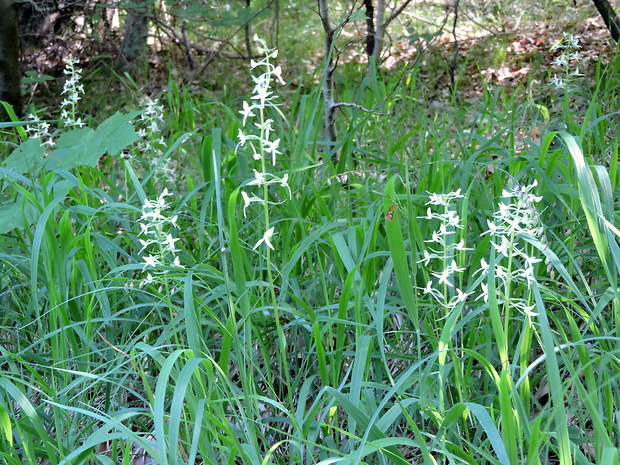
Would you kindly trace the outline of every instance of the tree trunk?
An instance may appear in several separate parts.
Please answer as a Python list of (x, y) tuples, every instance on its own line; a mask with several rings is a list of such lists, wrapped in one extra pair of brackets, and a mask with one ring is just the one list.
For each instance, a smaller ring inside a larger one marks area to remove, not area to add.
[[(0, 100), (5, 101), (11, 104), (18, 115), (21, 115), (21, 95), (20, 82), (19, 59), (19, 42), (17, 16), (15, 5), (13, 0), (0, 0)], [(0, 107), (0, 119), (6, 119), (6, 114), (3, 107)]]
[(146, 71), (146, 60), (148, 48), (149, 17), (148, 14), (147, 1), (136, 3), (132, 3), (128, 9), (124, 30), (124, 35), (121, 53), (121, 62), (123, 70), (136, 72), (140, 73)]
[(336, 30), (332, 25), (329, 16), (329, 8), (327, 0), (319, 0), (319, 15), (323, 26), (325, 39), (325, 47), (323, 93), (324, 100), (325, 134), (326, 139), (325, 150), (326, 155), (331, 153), (331, 157), (334, 164), (338, 162), (338, 156), (334, 149), (337, 140), (336, 125), (336, 115), (337, 107), (335, 106), (333, 94), (335, 64), (333, 64), (334, 44)]
[(593, 0), (594, 4), (601, 15), (615, 42), (618, 42), (620, 38), (620, 22), (613, 8), (610, 4), (608, 0)]
[(374, 52), (375, 44), (375, 38), (374, 15), (374, 7), (372, 3), (373, 0), (363, 0), (364, 5), (366, 10), (366, 23), (367, 27), (366, 44), (366, 49), (367, 55), (369, 59), (373, 56)]
[(384, 24), (385, 4), (385, 0), (378, 0), (376, 15), (376, 23), (375, 40), (373, 54), (375, 58), (375, 62), (378, 66), (381, 53), (383, 41), (384, 29)]
[[(249, 21), (245, 26), (244, 28), (245, 36), (245, 40), (247, 52), (247, 56), (250, 60), (254, 58), (253, 56), (250, 37), (251, 37), (250, 25)], [(251, 6), (251, 0), (246, 0), (246, 7), (249, 9)]]

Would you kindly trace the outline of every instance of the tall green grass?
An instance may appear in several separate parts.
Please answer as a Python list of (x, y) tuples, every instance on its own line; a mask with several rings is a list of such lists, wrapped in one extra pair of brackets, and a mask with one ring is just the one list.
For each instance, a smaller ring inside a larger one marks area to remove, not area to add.
[[(271, 208), (269, 217), (278, 230), (270, 256), (251, 248), (263, 234), (260, 209), (245, 219), (239, 186), (252, 177), (253, 158), (236, 150), (241, 101), (206, 103), (195, 99), (171, 83), (165, 100), (167, 157), (182, 160), (178, 178), (161, 180), (130, 145), (133, 160), (110, 156), (96, 164), (53, 167), (35, 163), (22, 171), (2, 166), (3, 213), (0, 288), (0, 458), (4, 464), (135, 464), (142, 453), (158, 464), (345, 464), (362, 463), (547, 464), (608, 464), (618, 462), (619, 355), (618, 271), (620, 263), (617, 222), (618, 171), (617, 120), (608, 103), (616, 101), (617, 72), (601, 69), (596, 90), (581, 88), (589, 103), (581, 115), (566, 107), (554, 115), (541, 102), (523, 106), (520, 93), (484, 92), (478, 103), (433, 110), (417, 103), (423, 96), (413, 84), (390, 94), (394, 82), (374, 75), (361, 93), (343, 83), (342, 94), (370, 108), (389, 95), (386, 106), (399, 111), (389, 118), (344, 109), (337, 167), (321, 153), (320, 94), (295, 93), (277, 131), (284, 149), (275, 171), (288, 175), (293, 197)], [(515, 278), (501, 295), (496, 274), (476, 274), (481, 259), (492, 265), (501, 262), (484, 231), (510, 183), (533, 184), (546, 237), (516, 237), (528, 253), (543, 260), (535, 266), (535, 280), (530, 286)], [(458, 191), (465, 196), (454, 207), (463, 229), (455, 230), (454, 244), (463, 238), (468, 249), (449, 256), (468, 270), (455, 278), (454, 285), (472, 294), (448, 310), (423, 291), (434, 270), (422, 259), (438, 222), (426, 219), (429, 194)], [(176, 215), (180, 265), (159, 267), (159, 281), (145, 284), (138, 224), (144, 199), (157, 199), (165, 186), (173, 191), (167, 214)], [(534, 307), (526, 315), (512, 304), (517, 298)], [(489, 286), (488, 302), (479, 296), (482, 282)], [(25, 153), (36, 145), (25, 141), (18, 150)], [(553, 130), (566, 122), (567, 133)]]

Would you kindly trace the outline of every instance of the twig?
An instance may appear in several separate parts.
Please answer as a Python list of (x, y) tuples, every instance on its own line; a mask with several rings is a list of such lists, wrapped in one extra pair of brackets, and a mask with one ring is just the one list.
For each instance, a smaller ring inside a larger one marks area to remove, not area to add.
[(195, 70), (195, 65), (194, 60), (192, 54), (187, 32), (186, 25), (185, 21), (184, 20), (182, 27), (182, 32), (183, 42), (185, 49), (185, 51), (188, 62), (189, 67), (192, 72)]
[(358, 104), (345, 102), (337, 102), (332, 105), (332, 108), (347, 107), (355, 108), (363, 112), (371, 114), (378, 116), (393, 116), (397, 113), (394, 111), (386, 113), (383, 113), (368, 109)]
[(459, 44), (456, 32), (458, 18), (459, 4), (459, 0), (455, 0), (454, 7), (454, 18), (452, 30), (452, 34), (454, 39), (454, 52), (449, 67), (450, 83), (451, 91), (454, 93), (456, 90), (455, 76), (457, 57), (458, 59)]

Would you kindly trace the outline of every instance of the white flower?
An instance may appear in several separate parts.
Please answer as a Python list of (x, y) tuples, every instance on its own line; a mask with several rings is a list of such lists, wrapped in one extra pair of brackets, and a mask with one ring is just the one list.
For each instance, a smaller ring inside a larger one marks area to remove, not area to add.
[(525, 315), (529, 317), (537, 317), (538, 315), (538, 313), (533, 311), (536, 307), (536, 305), (526, 306), (524, 305), (521, 310), (522, 310)]
[(554, 75), (550, 83), (552, 86), (558, 89), (566, 89), (567, 85), (566, 80), (557, 76), (558, 75)]
[(247, 184), (250, 185), (255, 185), (259, 187), (265, 183), (266, 182), (265, 177), (265, 173), (261, 173), (254, 169), (254, 179)]
[(235, 152), (238, 148), (239, 147), (243, 147), (248, 139), (244, 134), (242, 130), (240, 128), (238, 131), (238, 135), (237, 137), (239, 141), (236, 147)]
[(461, 240), (455, 245), (456, 250), (461, 251), (473, 250), (474, 249), (465, 247), (465, 243), (463, 238), (461, 238)]
[(144, 261), (144, 263), (143, 270), (150, 266), (155, 267), (159, 265), (160, 263), (157, 257), (156, 257), (152, 255), (150, 255), (143, 257)]
[(451, 200), (458, 198), (464, 198), (464, 196), (460, 194), (461, 190), (460, 187), (457, 191), (451, 192), (447, 194), (443, 194), (429, 193), (429, 201), (425, 204), (430, 205), (440, 205), (447, 206), (451, 204)]
[(254, 245), (253, 250), (254, 250), (259, 247), (262, 243), (265, 243), (270, 249), (275, 250), (270, 240), (273, 237), (274, 233), (274, 227), (271, 227), (266, 231), (261, 239)]
[(444, 217), (448, 224), (448, 225), (461, 229), (464, 227), (460, 224), (460, 217), (455, 211), (451, 210), (447, 212), (447, 213)]
[(288, 190), (289, 194), (289, 199), (292, 199), (292, 193), (289, 185), (288, 184), (288, 173), (286, 173), (282, 179), (280, 181), (280, 185), (281, 187), (285, 187)]
[(451, 235), (449, 234), (454, 234), (454, 231), (448, 231), (445, 223), (441, 223), (443, 224), (440, 224), (439, 231), (438, 230), (439, 235), (444, 236)]
[(481, 284), (482, 292), (477, 298), (478, 300), (481, 299), (486, 303), (488, 303), (488, 287), (486, 283), (482, 282)]
[[(153, 240), (147, 240), (139, 239), (140, 244), (141, 242), (142, 247), (139, 253), (141, 253), (149, 246), (156, 242)], [(142, 223), (141, 226), (143, 226)]]
[(432, 220), (435, 216), (430, 207), (428, 207), (426, 216), (418, 217), (422, 219)]
[(273, 69), (273, 74), (281, 85), (285, 85), (286, 84), (281, 75), (282, 71), (281, 67), (279, 66), (278, 66)]
[(564, 47), (569, 48), (581, 48), (580, 44), (579, 43), (579, 39), (574, 37), (571, 33), (564, 32), (563, 35)]
[(252, 116), (256, 116), (254, 112), (252, 111), (255, 107), (254, 105), (250, 105), (246, 102), (248, 101), (243, 101), (243, 110), (239, 112), (243, 115), (243, 127), (244, 125), (245, 127), (247, 118)]
[(246, 210), (249, 205), (254, 202), (257, 202), (262, 203), (263, 201), (264, 200), (255, 196), (250, 197), (245, 191), (241, 191), (242, 196), (244, 201), (244, 205), (243, 209), (244, 215), (244, 219), (246, 216)]
[(252, 100), (259, 100), (263, 102), (267, 101), (272, 94), (272, 92), (268, 90), (270, 88), (263, 86), (256, 86), (255, 89), (255, 93), (251, 97)]
[(167, 234), (164, 240), (163, 244), (170, 252), (175, 253), (179, 251), (180, 250), (175, 247), (175, 243), (180, 239), (178, 238), (173, 238), (172, 234)]
[(552, 65), (554, 65), (562, 67), (568, 67), (569, 63), (567, 56), (568, 55), (562, 54), (561, 53), (552, 63)]
[(445, 244), (443, 237), (443, 236), (440, 231), (433, 231), (431, 240), (427, 240), (424, 242), (431, 243), (437, 243), (441, 245)]
[(282, 153), (277, 150), (280, 142), (279, 138), (272, 142), (268, 141), (265, 141), (265, 145), (264, 152), (267, 153), (271, 153), (272, 155), (272, 165), (275, 165), (276, 161), (276, 156)]
[(437, 300), (441, 302), (444, 298), (443, 294), (439, 291), (433, 288), (432, 284), (433, 284), (431, 280), (429, 280), (426, 286), (423, 290), (423, 294), (430, 294)]
[(66, 97), (61, 103), (61, 119), (65, 126), (75, 126), (82, 127), (84, 124), (80, 118), (75, 119), (76, 110), (76, 106), (81, 98), (80, 94), (84, 94), (84, 88), (79, 82), (81, 78), (81, 70), (74, 68), (78, 61), (70, 58), (65, 61), (66, 66), (62, 73), (68, 75), (68, 79), (65, 81), (61, 95), (66, 95)]
[(449, 270), (454, 273), (455, 272), (461, 272), (465, 270), (465, 268), (462, 268), (458, 267), (454, 259), (448, 267)]
[(431, 273), (431, 274), (439, 279), (439, 284), (441, 285), (442, 283), (450, 287), (453, 287), (453, 285), (450, 281), (450, 279), (453, 273), (450, 267), (448, 267), (440, 273)]
[(483, 257), (480, 261), (481, 268), (480, 269), (484, 274), (488, 273), (489, 265)]
[(424, 263), (427, 267), (429, 264), (431, 259), (436, 258), (438, 258), (438, 256), (434, 254), (429, 254), (429, 253), (426, 249), (424, 252), (424, 258), (416, 262), (417, 263)]
[(430, 205), (443, 205), (443, 197), (439, 194), (433, 193), (429, 193), (429, 201), (425, 204)]
[(456, 291), (457, 295), (456, 296), (456, 301), (459, 302), (463, 302), (467, 300), (467, 297), (472, 293), (466, 293), (460, 289), (457, 288)]
[(493, 247), (495, 248), (497, 252), (505, 257), (508, 257), (511, 249), (512, 245), (510, 241), (506, 236), (502, 235), (501, 238), (501, 244), (499, 245), (493, 242), (492, 243)]

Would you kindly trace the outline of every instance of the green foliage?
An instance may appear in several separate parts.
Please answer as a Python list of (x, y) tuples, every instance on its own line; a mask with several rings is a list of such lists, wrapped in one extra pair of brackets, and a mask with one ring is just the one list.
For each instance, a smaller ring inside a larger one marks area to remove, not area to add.
[[(618, 148), (609, 107), (618, 84), (609, 74), (595, 91), (584, 88), (589, 104), (580, 115), (560, 101), (560, 114), (539, 101), (524, 105), (520, 95), (499, 90), (482, 94), (479, 102), (433, 109), (417, 103), (423, 97), (414, 74), (396, 88), (397, 78), (373, 74), (363, 81), (363, 92), (343, 81), (341, 95), (368, 108), (384, 100), (393, 117), (368, 114), (355, 107), (343, 108), (338, 167), (321, 158), (320, 94), (301, 90), (280, 108), (251, 108), (274, 121), (268, 135), (241, 121), (242, 102), (204, 103), (170, 82), (156, 137), (163, 157), (152, 165), (141, 134), (139, 112), (116, 113), (95, 127), (59, 128), (53, 148), (32, 137), (21, 142), (3, 162), (0, 258), (0, 456), (5, 463), (49, 464), (132, 463), (144, 452), (156, 463), (330, 464), (334, 463), (605, 464), (617, 461), (618, 407), (620, 318), (618, 295)], [(287, 184), (292, 190), (256, 188), (257, 171)], [(278, 137), (280, 152), (274, 166), (264, 155)], [(263, 146), (255, 152), (237, 142), (240, 128), (245, 137)], [(164, 177), (157, 171), (167, 159), (183, 163)], [(271, 250), (264, 242), (256, 247), (269, 225), (276, 227)], [(259, 192), (264, 203), (244, 205), (243, 192)], [(507, 214), (527, 206), (529, 224)], [(146, 260), (159, 245), (162, 253), (154, 266)], [(552, 130), (569, 119), (572, 132)]]

